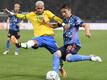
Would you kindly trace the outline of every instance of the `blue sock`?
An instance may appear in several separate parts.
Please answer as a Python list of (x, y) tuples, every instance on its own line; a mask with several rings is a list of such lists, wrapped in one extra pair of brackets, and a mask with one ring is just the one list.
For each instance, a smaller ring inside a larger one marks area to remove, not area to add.
[(68, 62), (72, 62), (81, 61), (88, 61), (92, 58), (89, 56), (82, 55), (76, 54), (72, 55), (70, 56), (72, 57), (68, 57), (67, 60)]
[(17, 46), (16, 48), (16, 52), (19, 52), (19, 48)]
[(10, 40), (7, 40), (6, 43), (6, 49), (7, 51), (10, 47)]
[(53, 70), (58, 73), (60, 64), (60, 59), (58, 55), (57, 56), (57, 52), (56, 51), (53, 55)]

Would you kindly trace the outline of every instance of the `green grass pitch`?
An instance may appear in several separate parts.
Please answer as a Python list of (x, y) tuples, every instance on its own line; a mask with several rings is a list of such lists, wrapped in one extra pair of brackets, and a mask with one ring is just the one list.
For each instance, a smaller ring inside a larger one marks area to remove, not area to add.
[[(15, 47), (14, 45), (11, 46), (9, 54), (5, 55), (2, 54), (5, 49), (5, 44), (7, 37), (6, 31), (0, 31), (0, 80), (45, 80), (45, 76), (48, 71), (52, 69), (52, 56), (46, 49), (42, 48), (36, 49), (38, 50), (30, 49), (26, 49), (28, 50), (22, 49), (20, 49), (19, 53), (21, 54), (17, 56), (14, 55)], [(104, 31), (92, 31), (92, 36), (89, 40), (84, 34), (84, 31), (80, 31), (79, 33), (81, 41), (82, 47), (80, 51), (78, 52), (81, 54), (90, 55), (88, 54), (93, 54), (98, 55), (102, 57), (103, 61), (102, 63), (91, 62), (87, 61), (83, 62), (76, 62), (70, 63), (66, 62), (63, 64), (65, 64), (64, 66), (67, 72), (68, 76), (67, 80), (107, 80), (107, 32), (106, 30)], [(23, 42), (24, 42), (32, 38), (33, 36), (33, 31), (27, 30), (29, 31), (21, 31), (21, 37), (20, 41)], [(56, 35), (55, 34), (55, 38), (59, 46), (63, 46), (62, 31), (55, 31)]]

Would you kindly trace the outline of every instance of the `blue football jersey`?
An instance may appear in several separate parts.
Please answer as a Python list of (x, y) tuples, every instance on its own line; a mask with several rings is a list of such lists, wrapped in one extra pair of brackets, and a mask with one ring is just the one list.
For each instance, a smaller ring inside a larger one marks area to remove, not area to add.
[(19, 31), (19, 26), (18, 25), (21, 21), (21, 19), (20, 19), (15, 16), (9, 16), (9, 23), (10, 21), (9, 29), (16, 31)]
[(69, 24), (70, 26), (66, 31), (65, 29), (63, 33), (64, 45), (71, 44), (75, 43), (76, 44), (79, 46), (81, 46), (80, 41), (78, 34), (79, 28), (82, 24), (83, 23), (83, 19), (82, 21), (79, 17), (73, 15), (68, 19), (63, 19), (63, 21), (65, 24)]

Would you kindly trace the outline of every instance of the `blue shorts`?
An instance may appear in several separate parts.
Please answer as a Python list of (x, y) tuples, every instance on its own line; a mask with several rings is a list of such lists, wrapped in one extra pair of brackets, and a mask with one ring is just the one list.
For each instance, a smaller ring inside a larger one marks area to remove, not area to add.
[[(56, 41), (55, 41), (53, 36), (39, 36), (41, 37), (36, 37), (32, 38), (32, 40), (36, 40), (38, 44), (37, 47), (37, 48), (40, 47), (44, 47), (49, 50), (52, 54), (58, 50), (58, 47)], [(33, 49), (35, 47), (34, 45)]]

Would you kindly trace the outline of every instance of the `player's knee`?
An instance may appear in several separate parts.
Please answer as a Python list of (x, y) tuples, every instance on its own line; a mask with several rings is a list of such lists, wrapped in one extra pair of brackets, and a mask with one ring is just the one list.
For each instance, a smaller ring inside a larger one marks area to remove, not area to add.
[(71, 58), (72, 54), (67, 54), (66, 59), (67, 62), (71, 62)]
[(60, 57), (61, 57), (61, 51), (59, 50), (55, 52), (54, 55)]
[(39, 43), (35, 40), (33, 40), (34, 43), (34, 47), (37, 48), (38, 44)]

